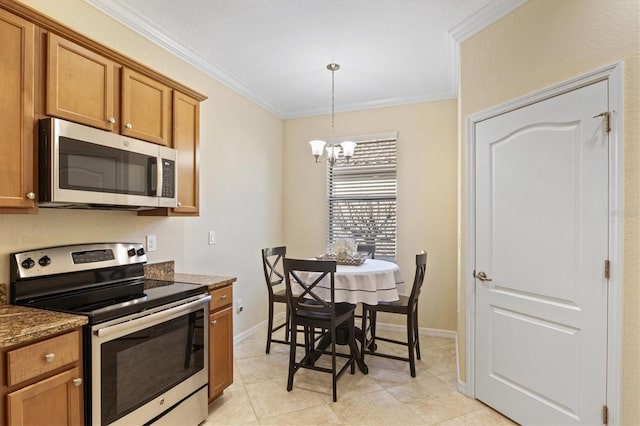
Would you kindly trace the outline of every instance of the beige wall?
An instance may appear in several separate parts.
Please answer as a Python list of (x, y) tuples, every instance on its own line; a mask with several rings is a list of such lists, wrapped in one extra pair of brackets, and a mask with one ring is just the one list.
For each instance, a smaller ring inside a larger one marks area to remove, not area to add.
[[(640, 125), (639, 103), (640, 99), (640, 3), (636, 0), (623, 1), (581, 0), (530, 0), (525, 4), (483, 31), (461, 44), (461, 89), (460, 96), (462, 153), (466, 142), (465, 118), (469, 115), (620, 60), (624, 62), (624, 272), (623, 341), (623, 411), (621, 419), (623, 424), (640, 424), (640, 260), (640, 153), (639, 149)], [(458, 312), (461, 380), (465, 380), (465, 296), (464, 280), (461, 280)], [(466, 167), (463, 158), (462, 171)]]
[[(457, 100), (440, 101), (336, 114), (335, 126), (338, 136), (372, 134), (397, 130), (398, 179), (397, 212), (398, 220), (397, 259), (409, 288), (412, 281), (415, 267), (415, 253), (424, 248), (428, 253), (427, 275), (421, 300), (420, 323), (422, 327), (449, 330), (456, 330), (456, 218)], [(284, 155), (284, 233), (289, 255), (303, 257), (324, 253), (326, 246), (326, 164), (314, 164), (308, 141), (317, 138), (327, 138), (330, 134), (330, 115), (285, 120), (284, 131), (285, 148)]]
[[(0, 215), (0, 283), (9, 282), (8, 254), (13, 251), (52, 245), (101, 241), (128, 241), (143, 242), (146, 234), (157, 234), (158, 251), (149, 253), (149, 262), (175, 259), (177, 272), (232, 275), (239, 279), (234, 289), (234, 299), (242, 298), (246, 309), (234, 317), (234, 331), (236, 335), (265, 320), (267, 305), (258, 249), (266, 245), (283, 239), (282, 216), (282, 153), (283, 121), (101, 13), (81, 0), (25, 0), (24, 2), (81, 33), (130, 57), (208, 96), (201, 106), (200, 218), (166, 218), (138, 217), (134, 212), (80, 211), (41, 209), (38, 215)], [(216, 231), (217, 243), (213, 246), (208, 245), (207, 233), (210, 229)]]

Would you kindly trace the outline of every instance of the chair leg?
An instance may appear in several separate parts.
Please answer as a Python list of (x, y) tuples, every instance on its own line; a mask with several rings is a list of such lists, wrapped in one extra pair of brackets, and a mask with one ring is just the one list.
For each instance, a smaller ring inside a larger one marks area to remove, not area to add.
[(285, 341), (289, 342), (290, 340), (290, 334), (291, 326), (290, 328), (291, 322), (289, 305), (287, 303), (286, 308), (286, 317), (285, 336)]
[(332, 384), (333, 398), (333, 402), (337, 402), (337, 388), (336, 365), (336, 330), (335, 326), (331, 326), (331, 343), (332, 365)]
[(370, 325), (371, 331), (371, 341), (369, 344), (369, 349), (371, 352), (375, 352), (376, 346), (375, 340), (376, 338), (376, 332), (377, 312), (374, 310), (370, 310), (370, 317), (371, 327)]
[(412, 311), (407, 316), (407, 330), (408, 348), (408, 352), (410, 368), (410, 372), (412, 377), (416, 377), (415, 365), (414, 348), (414, 335), (415, 331), (414, 326), (414, 320), (413, 322), (414, 316)]
[[(287, 391), (291, 391), (293, 384), (293, 378), (295, 371), (296, 356), (297, 342), (297, 333), (293, 333), (291, 337), (290, 352), (290, 356), (288, 374)], [(298, 325), (292, 324), (296, 327)]]
[(270, 299), (269, 303), (268, 322), (267, 337), (266, 350), (266, 354), (270, 353), (271, 340), (272, 340), (273, 321), (274, 309), (273, 303)]
[(415, 343), (417, 359), (419, 360), (421, 359), (420, 348), (419, 332), (418, 319), (418, 310), (417, 305), (414, 312), (414, 321), (415, 339)]
[[(350, 348), (350, 372), (352, 375), (355, 374), (356, 345), (355, 328), (355, 318), (351, 318), (349, 322), (349, 340), (348, 340)], [(364, 317), (364, 311), (363, 314)]]
[(364, 364), (365, 354), (367, 347), (367, 317), (370, 311), (367, 309), (365, 304), (363, 304), (363, 310), (361, 324), (362, 335), (360, 345), (361, 343), (361, 358)]

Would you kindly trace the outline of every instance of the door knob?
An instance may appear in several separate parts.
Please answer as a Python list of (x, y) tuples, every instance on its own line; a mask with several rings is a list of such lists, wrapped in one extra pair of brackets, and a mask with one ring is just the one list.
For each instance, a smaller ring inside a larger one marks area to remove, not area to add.
[(492, 281), (492, 279), (487, 277), (485, 273), (481, 271), (482, 272), (475, 273), (474, 271), (474, 278), (475, 278), (483, 282), (488, 282)]

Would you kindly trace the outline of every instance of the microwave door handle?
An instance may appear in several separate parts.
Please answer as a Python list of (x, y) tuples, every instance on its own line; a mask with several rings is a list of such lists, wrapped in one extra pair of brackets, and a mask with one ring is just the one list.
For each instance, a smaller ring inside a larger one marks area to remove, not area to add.
[[(158, 157), (150, 157), (148, 160), (148, 166), (147, 171), (148, 175), (147, 178), (148, 186), (147, 191), (150, 196), (158, 196), (158, 189), (161, 188), (161, 175), (160, 170), (161, 170), (159, 162), (162, 160)], [(160, 184), (157, 183), (160, 182)]]

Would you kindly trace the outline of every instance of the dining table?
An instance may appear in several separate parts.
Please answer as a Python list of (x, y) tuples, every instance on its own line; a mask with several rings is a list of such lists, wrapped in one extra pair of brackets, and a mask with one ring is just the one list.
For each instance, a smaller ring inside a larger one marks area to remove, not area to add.
[[(400, 269), (396, 263), (379, 259), (371, 259), (367, 258), (362, 264), (358, 265), (337, 264), (336, 271), (334, 275), (335, 303), (347, 303), (354, 304), (361, 303), (371, 305), (375, 305), (381, 302), (389, 302), (399, 300), (399, 295), (404, 293), (404, 281)], [(325, 300), (330, 300), (330, 279), (327, 275), (316, 287), (314, 291)], [(360, 371), (367, 374), (368, 369), (356, 345), (357, 352), (356, 359)], [(329, 336), (324, 336), (318, 343), (319, 348), (326, 348), (330, 342)], [(356, 341), (361, 343), (364, 331), (356, 326)], [(313, 278), (305, 273), (299, 272), (301, 279)], [(346, 326), (343, 333), (348, 333)], [(292, 292), (296, 293), (295, 285)]]

